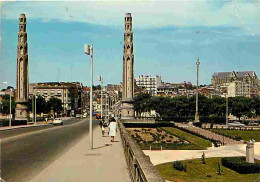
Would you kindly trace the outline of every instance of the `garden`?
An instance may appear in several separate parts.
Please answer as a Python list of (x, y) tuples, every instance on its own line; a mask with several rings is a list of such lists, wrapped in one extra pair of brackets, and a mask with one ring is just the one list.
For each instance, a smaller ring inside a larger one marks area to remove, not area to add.
[(209, 130), (212, 131), (216, 133), (230, 138), (236, 140), (241, 140), (248, 141), (252, 139), (253, 139), (257, 142), (260, 142), (260, 130), (245, 130), (229, 129), (213, 129)]
[(135, 140), (142, 150), (175, 150), (202, 150), (212, 146), (212, 143), (209, 141), (181, 130), (180, 130), (176, 128), (168, 127), (165, 127), (161, 128), (127, 128), (131, 137)]
[[(202, 159), (196, 159), (180, 161), (171, 162), (157, 165), (156, 167), (159, 171), (162, 176), (165, 180), (169, 180), (174, 182), (185, 181), (203, 181), (212, 182), (219, 181), (223, 182), (242, 181), (254, 181), (259, 178), (259, 173), (245, 174), (241, 174), (221, 164), (223, 163), (220, 161), (226, 158), (206, 158), (204, 164)], [(236, 156), (233, 161), (237, 161)], [(256, 162), (259, 164), (259, 161)]]

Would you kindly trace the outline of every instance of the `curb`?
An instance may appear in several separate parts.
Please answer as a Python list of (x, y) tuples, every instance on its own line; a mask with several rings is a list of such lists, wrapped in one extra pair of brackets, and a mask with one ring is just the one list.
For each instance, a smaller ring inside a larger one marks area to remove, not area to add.
[(34, 125), (29, 125), (17, 127), (9, 128), (1, 128), (0, 131), (10, 130), (24, 128), (34, 127), (47, 126), (51, 125), (51, 122), (50, 124), (46, 124)]

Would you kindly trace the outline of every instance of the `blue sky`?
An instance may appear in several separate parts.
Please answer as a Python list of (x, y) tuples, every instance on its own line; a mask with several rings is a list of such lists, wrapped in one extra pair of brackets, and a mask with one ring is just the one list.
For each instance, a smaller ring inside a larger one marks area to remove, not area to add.
[[(90, 82), (90, 57), (83, 54), (83, 47), (84, 43), (94, 43), (94, 82), (98, 85), (98, 76), (103, 75), (105, 84), (110, 83), (118, 83), (122, 81), (122, 68), (124, 21), (125, 13), (131, 12), (133, 17), (134, 46), (135, 62), (134, 68), (136, 77), (140, 75), (161, 75), (163, 80), (167, 82), (176, 82), (191, 81), (194, 85), (196, 81), (196, 60), (199, 56), (201, 62), (200, 84), (209, 84), (213, 73), (219, 71), (241, 71), (254, 70), (260, 78), (260, 13), (260, 1), (239, 1), (235, 0), (227, 1), (191, 1), (107, 1), (97, 2), (93, 1), (31, 2), (4, 2), (1, 6), (1, 44), (0, 83), (6, 81), (11, 85), (16, 86), (16, 68), (18, 20), (20, 13), (25, 13), (27, 17), (28, 49), (29, 53), (29, 79), (31, 83), (38, 82), (61, 81), (79, 81), (88, 86)], [(0, 84), (0, 89), (7, 85)]]

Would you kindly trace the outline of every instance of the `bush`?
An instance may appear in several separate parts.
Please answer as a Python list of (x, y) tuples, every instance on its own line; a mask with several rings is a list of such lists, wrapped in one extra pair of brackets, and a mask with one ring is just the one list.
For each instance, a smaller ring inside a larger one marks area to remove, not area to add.
[(202, 125), (202, 122), (196, 122), (192, 124), (195, 125), (193, 126), (200, 127), (201, 129)]
[(245, 157), (226, 157), (221, 159), (222, 165), (231, 169), (239, 173), (244, 174), (259, 173), (260, 171), (260, 163), (247, 163)]
[(185, 165), (180, 161), (177, 161), (173, 162), (173, 168), (175, 168), (177, 170), (181, 171), (185, 171), (186, 173), (187, 170), (186, 165)]

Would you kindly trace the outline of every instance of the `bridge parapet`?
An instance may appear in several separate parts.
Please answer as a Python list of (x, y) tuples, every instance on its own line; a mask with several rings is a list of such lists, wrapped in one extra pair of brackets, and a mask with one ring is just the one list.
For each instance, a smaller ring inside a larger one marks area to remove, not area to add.
[(151, 163), (149, 156), (148, 155), (147, 157), (141, 149), (130, 136), (128, 132), (126, 130), (122, 123), (119, 123), (119, 125), (121, 136), (122, 143), (124, 150), (125, 155), (127, 164), (131, 179), (134, 182), (165, 182), (165, 181), (160, 175), (158, 171), (155, 166)]

